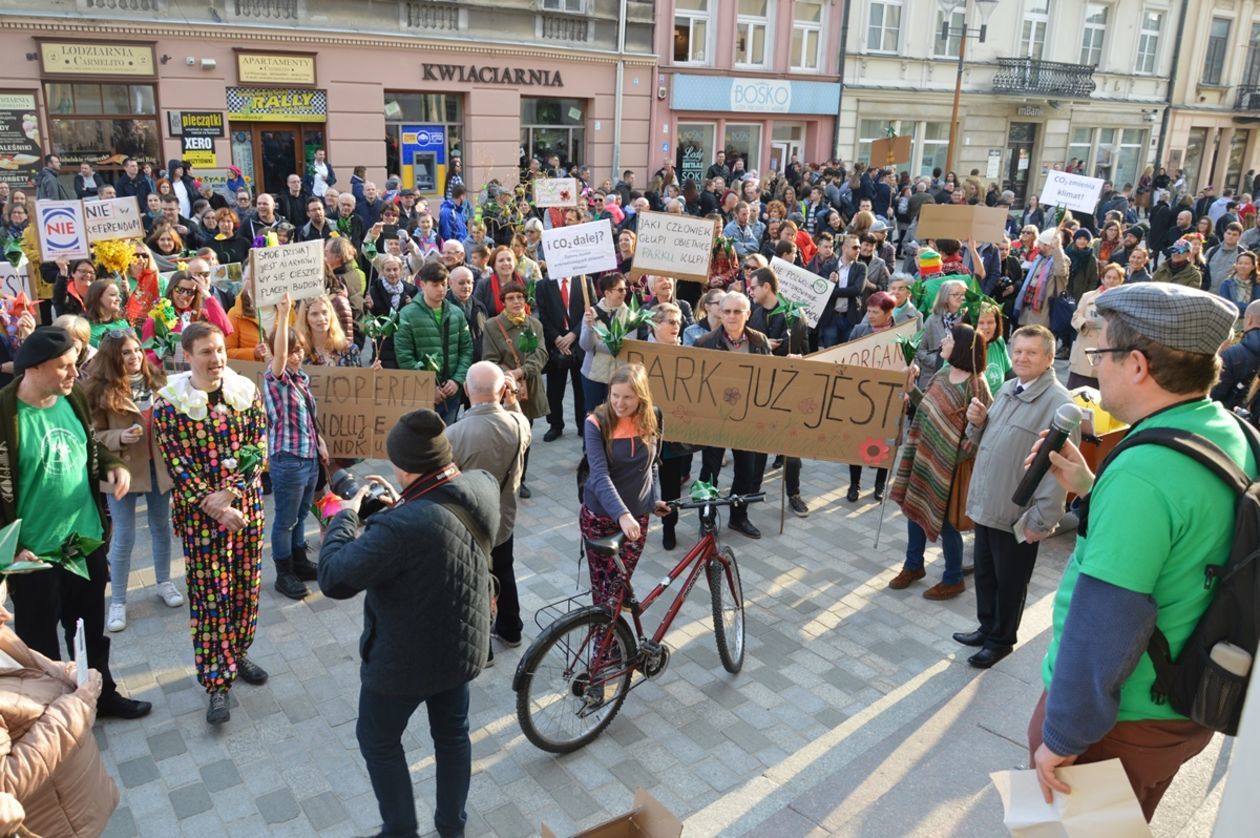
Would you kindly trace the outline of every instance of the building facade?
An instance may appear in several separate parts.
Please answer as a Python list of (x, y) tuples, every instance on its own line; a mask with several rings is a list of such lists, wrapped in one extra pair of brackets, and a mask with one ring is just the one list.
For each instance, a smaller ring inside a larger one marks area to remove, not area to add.
[(130, 155), (164, 167), (168, 159), (188, 159), (199, 175), (222, 178), (233, 164), (262, 190), (280, 191), (289, 172), (303, 173), (317, 148), (324, 148), (344, 187), (354, 166), (366, 166), (368, 179), (383, 184), (388, 173), (432, 196), (442, 191), (450, 161), (461, 156), (467, 184), (478, 186), (494, 177), (514, 184), (523, 156), (556, 153), (564, 163), (588, 164), (603, 177), (620, 168), (645, 169), (655, 76), (652, 4), (638, 0), (443, 0), (357, 3), (319, 0), (0, 0), (0, 127), (0, 154), (19, 145), (24, 155), (0, 168), (0, 175), (17, 184), (29, 177), (31, 149), (60, 154), (68, 178), (83, 160), (111, 173)]
[[(965, 46), (960, 122), (953, 169), (963, 178), (976, 169), (984, 180), (1014, 191), (1019, 202), (1040, 192), (1047, 171), (1082, 160), (1087, 174), (1115, 181), (1117, 186), (1137, 182), (1146, 167), (1153, 164), (1173, 53), (1177, 0), (1004, 0), (991, 12), (983, 43), (977, 38), (982, 18), (974, 0), (963, 0), (947, 15), (936, 2), (921, 0), (857, 0), (849, 11), (850, 23), (838, 147), (847, 159), (869, 160), (870, 142), (885, 136), (889, 128), (912, 137), (911, 173), (928, 174), (945, 164), (962, 26), (973, 30)], [(942, 24), (950, 24), (949, 37), (943, 37)]]
[(726, 152), (728, 165), (738, 156), (749, 171), (782, 170), (794, 156), (804, 163), (832, 157), (840, 93), (838, 60), (843, 3), (830, 0), (658, 0), (655, 41), (659, 63), (651, 125), (650, 159), (653, 171), (666, 159), (672, 160), (682, 175), (703, 174), (720, 149)]
[(1241, 185), (1247, 171), (1260, 167), (1260, 3), (1250, 0), (1192, 2), (1185, 20), (1177, 72), (1173, 83), (1172, 104), (1164, 159), (1169, 171), (1184, 170), (1188, 188), (1193, 192), (1208, 185), (1251, 191), (1252, 184)]

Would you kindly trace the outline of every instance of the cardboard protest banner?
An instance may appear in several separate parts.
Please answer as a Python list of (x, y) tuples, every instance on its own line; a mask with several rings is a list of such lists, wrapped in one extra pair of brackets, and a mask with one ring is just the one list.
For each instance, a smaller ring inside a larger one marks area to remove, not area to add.
[(24, 259), (16, 268), (8, 260), (0, 260), (0, 294), (6, 297), (15, 297), (19, 294), (25, 294), (28, 300), (38, 300), (36, 289), (31, 281), (30, 263)]
[(1040, 197), (1040, 203), (1044, 206), (1056, 206), (1091, 214), (1095, 212), (1105, 180), (1056, 170), (1048, 172), (1046, 183)]
[(811, 360), (824, 361), (856, 367), (904, 372), (908, 368), (897, 340), (902, 337), (910, 340), (917, 332), (917, 323), (912, 320), (882, 332), (872, 334), (805, 356)]
[(594, 222), (544, 230), (542, 236), (548, 274), (552, 278), (572, 277), (615, 270), (618, 265), (610, 219), (602, 219)]
[(83, 209), (88, 241), (92, 243), (117, 239), (144, 238), (145, 231), (138, 201), (133, 195), (127, 197), (84, 202)]
[(877, 168), (895, 165), (899, 163), (909, 162), (911, 158), (911, 136), (886, 137), (872, 142), (871, 147), (870, 166)]
[[(342, 458), (387, 459), (386, 442), (389, 431), (404, 414), (423, 408), (433, 409), (436, 380), (432, 371), (377, 370), (353, 367), (329, 367), (309, 365), (302, 368), (310, 378), (310, 389), (316, 401), (318, 420), (331, 457)], [(251, 377), (261, 388), (266, 364), (232, 359), (228, 364), (238, 373)]]
[(57, 257), (65, 256), (71, 259), (90, 258), (89, 242), (87, 238), (82, 203), (77, 200), (36, 200), (34, 221), (38, 231), (41, 253), (44, 261), (55, 261)]
[(973, 238), (977, 243), (997, 243), (1006, 235), (1005, 230), (1008, 215), (1005, 208), (948, 204), (943, 205), (927, 204), (922, 207), (916, 229), (916, 238), (921, 242), (927, 239), (956, 239), (964, 243)]
[(654, 402), (664, 413), (664, 437), (672, 441), (880, 467), (891, 466), (902, 410), (905, 374), (891, 371), (861, 368), (811, 360), (727, 352), (627, 340), (617, 358), (626, 363), (640, 363), (646, 368)]
[(576, 178), (538, 178), (533, 181), (534, 204), (538, 207), (575, 207), (577, 203), (578, 188)]
[(278, 304), (287, 290), (294, 302), (322, 294), (324, 290), (324, 279), (323, 240), (316, 239), (311, 241), (261, 248), (250, 249), (250, 263), (255, 285), (255, 302), (258, 307)]
[(808, 271), (778, 257), (774, 257), (770, 264), (779, 280), (779, 292), (789, 300), (806, 306), (805, 317), (809, 328), (816, 327), (830, 300), (834, 285), (830, 280)]
[(694, 218), (689, 216), (645, 211), (638, 214), (637, 242), (630, 277), (635, 278), (645, 275), (660, 275), (682, 280), (706, 283), (717, 221), (713, 219)]

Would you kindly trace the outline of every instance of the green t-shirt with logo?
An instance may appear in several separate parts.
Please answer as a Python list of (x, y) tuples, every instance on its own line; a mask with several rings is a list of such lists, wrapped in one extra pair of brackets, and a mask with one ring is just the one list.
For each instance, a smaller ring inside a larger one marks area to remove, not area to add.
[[(1087, 537), (1079, 537), (1054, 600), (1052, 639), (1043, 664), (1043, 682), (1049, 690), (1062, 632), (1075, 586), (1081, 573), (1122, 588), (1152, 596), (1158, 606), (1157, 625), (1167, 639), (1175, 661), (1209, 603), (1213, 592), (1204, 589), (1204, 568), (1227, 562), (1234, 532), (1236, 497), (1232, 489), (1206, 468), (1185, 455), (1158, 445), (1145, 443), (1117, 457), (1091, 490)], [(1168, 427), (1188, 430), (1212, 441), (1253, 476), (1258, 466), (1237, 420), (1215, 401), (1202, 399), (1167, 409), (1140, 422), (1138, 428)], [(1144, 654), (1121, 690), (1117, 721), (1184, 719), (1167, 704), (1156, 704), (1149, 693), (1156, 676), (1149, 656)]]
[(36, 408), (18, 400), (19, 473), (17, 503), (17, 515), (22, 519), (19, 540), (23, 547), (40, 556), (57, 556), (62, 545), (73, 532), (87, 538), (101, 539), (103, 532), (94, 497), (95, 480), (88, 472), (88, 438), (68, 399), (59, 396), (52, 407)]

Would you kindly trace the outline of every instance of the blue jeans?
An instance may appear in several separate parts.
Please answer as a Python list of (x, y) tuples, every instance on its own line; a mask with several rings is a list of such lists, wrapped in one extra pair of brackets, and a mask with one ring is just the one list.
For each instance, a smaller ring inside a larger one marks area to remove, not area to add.
[(272, 556), (274, 561), (290, 561), (295, 550), (305, 549), (305, 537), (303, 523), (311, 506), (319, 475), (319, 462), (317, 458), (301, 458), (283, 451), (272, 456), (269, 467), (275, 507), (271, 537)]
[[(940, 540), (945, 560), (945, 569), (942, 581), (946, 584), (957, 584), (963, 581), (962, 565), (963, 559), (962, 535), (946, 520), (940, 533)], [(916, 571), (924, 569), (924, 555), (927, 541), (925, 532), (918, 524), (908, 520), (908, 542), (904, 570)]]
[(443, 420), (444, 423), (448, 426), (454, 423), (458, 418), (459, 411), (462, 405), (460, 397), (456, 394), (442, 402), (435, 404), (435, 410)]
[(854, 327), (847, 319), (847, 315), (837, 314), (824, 326), (820, 328), (818, 338), (820, 349), (831, 347), (847, 341)]
[(427, 707), (436, 767), (436, 808), (434, 823), (441, 836), (462, 836), (466, 819), (465, 806), (471, 779), (471, 746), (468, 721), (469, 685), (465, 684), (429, 697), (386, 695), (361, 687), (356, 734), (383, 821), (382, 836), (414, 836), (418, 832), (412, 783), (401, 739), (410, 718), (421, 702)]
[(111, 583), (111, 605), (125, 605), (132, 552), (136, 537), (135, 515), (137, 498), (143, 496), (146, 502), (148, 523), (152, 541), (153, 561), (156, 581), (160, 583), (170, 580), (171, 541), (170, 494), (159, 491), (155, 463), (150, 461), (150, 491), (145, 493), (129, 493), (121, 500), (115, 500), (111, 492), (105, 494), (112, 521), (112, 532), (108, 552)]

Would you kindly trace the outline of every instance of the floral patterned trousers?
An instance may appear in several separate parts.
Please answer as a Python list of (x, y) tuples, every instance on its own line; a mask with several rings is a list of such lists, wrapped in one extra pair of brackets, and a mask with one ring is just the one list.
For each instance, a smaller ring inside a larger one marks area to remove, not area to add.
[[(597, 605), (610, 605), (615, 598), (618, 585), (618, 572), (612, 557), (600, 555), (589, 548), (585, 550), (590, 572), (593, 602)], [(580, 511), (580, 529), (583, 539), (604, 538), (622, 531), (619, 522), (607, 516), (597, 515), (583, 505)], [(632, 576), (642, 553), (648, 529), (649, 515), (642, 515), (638, 520), (641, 530), (641, 537), (634, 541), (626, 540), (623, 544), (620, 555), (628, 576)]]

